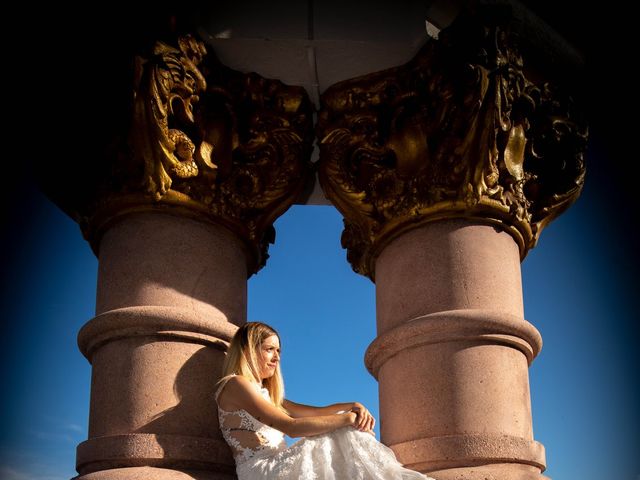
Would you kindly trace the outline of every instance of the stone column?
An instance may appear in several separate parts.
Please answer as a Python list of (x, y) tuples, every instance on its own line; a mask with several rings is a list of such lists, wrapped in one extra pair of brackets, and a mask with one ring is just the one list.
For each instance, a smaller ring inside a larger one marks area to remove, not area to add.
[(247, 254), (238, 237), (223, 227), (161, 212), (139, 212), (122, 218), (105, 232), (99, 244), (99, 266), (96, 314), (79, 332), (79, 346), (92, 365), (91, 401), (88, 440), (79, 445), (77, 451), (77, 469), (82, 479), (147, 478), (188, 478), (182, 470), (202, 470), (198, 478), (233, 478), (233, 460), (218, 432), (213, 400), (214, 384), (219, 374), (227, 343), (237, 326), (246, 321)]
[(157, 479), (235, 479), (235, 466), (230, 451), (220, 434), (213, 395), (226, 348), (237, 327), (246, 321), (247, 278), (266, 264), (268, 244), (274, 241), (273, 221), (291, 205), (307, 183), (312, 136), (311, 105), (303, 89), (226, 68), (195, 39), (187, 35), (172, 42), (159, 41), (135, 58), (133, 94), (128, 118), (119, 119), (129, 127), (125, 135), (110, 139), (101, 162), (103, 174), (88, 197), (58, 190), (52, 178), (48, 191), (80, 224), (99, 260), (96, 316), (79, 331), (80, 350), (92, 364), (91, 402), (88, 439), (77, 447), (77, 469), (82, 480), (150, 478)]
[[(544, 226), (577, 199), (583, 185), (586, 130), (570, 99), (551, 84), (534, 83), (516, 43), (517, 33), (509, 27), (510, 14), (502, 7), (485, 7), (463, 14), (406, 65), (340, 83), (325, 91), (318, 129), (321, 140), (319, 175), (325, 194), (346, 217), (342, 241), (354, 270), (376, 281), (378, 335), (366, 353), (365, 364), (380, 383), (380, 420), (382, 441), (390, 446), (403, 464), (442, 480), (543, 480), (545, 457), (543, 446), (534, 440), (527, 368), (541, 349), (541, 335), (524, 319), (520, 261), (535, 244)], [(545, 73), (538, 69), (535, 79)]]

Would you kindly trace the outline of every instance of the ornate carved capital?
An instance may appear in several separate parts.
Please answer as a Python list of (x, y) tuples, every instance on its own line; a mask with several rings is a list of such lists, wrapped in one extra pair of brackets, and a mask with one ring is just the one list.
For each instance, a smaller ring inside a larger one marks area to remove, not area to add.
[(430, 40), (412, 61), (402, 66), (342, 82), (328, 89), (323, 96), (317, 131), (320, 141), (319, 180), (327, 196), (346, 218), (342, 241), (354, 270), (373, 279), (375, 259), (388, 242), (408, 229), (444, 218), (465, 217), (496, 225), (510, 233), (519, 246), (522, 258), (535, 245), (542, 229), (577, 198), (582, 188), (585, 170), (583, 156), (586, 147), (587, 129), (570, 96), (557, 85), (533, 81), (525, 68), (516, 33), (509, 27), (508, 14), (494, 7), (460, 17), (435, 40)]
[(132, 211), (158, 209), (208, 220), (224, 225), (246, 242), (250, 256), (249, 272), (255, 272), (266, 263), (268, 244), (274, 241), (273, 221), (291, 205), (305, 184), (310, 168), (309, 160), (313, 135), (311, 104), (303, 88), (286, 86), (279, 81), (265, 79), (256, 74), (244, 74), (224, 67), (213, 54), (208, 54), (203, 43), (191, 37), (183, 37), (174, 46), (158, 41), (149, 55), (136, 57), (130, 132), (111, 152), (113, 166), (110, 176), (101, 186), (94, 202), (81, 211), (83, 232), (95, 248), (103, 231), (114, 218)]

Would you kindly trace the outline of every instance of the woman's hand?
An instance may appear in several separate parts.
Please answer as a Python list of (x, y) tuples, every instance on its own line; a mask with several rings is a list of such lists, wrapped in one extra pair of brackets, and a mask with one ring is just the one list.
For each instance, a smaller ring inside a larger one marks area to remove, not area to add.
[(349, 412), (345, 412), (349, 420), (349, 425), (356, 427), (357, 423), (358, 417), (356, 413), (352, 411), (347, 411)]
[(372, 431), (375, 425), (375, 419), (367, 409), (360, 402), (355, 402), (353, 406), (350, 411), (356, 413), (356, 419), (354, 423), (354, 427), (361, 431)]

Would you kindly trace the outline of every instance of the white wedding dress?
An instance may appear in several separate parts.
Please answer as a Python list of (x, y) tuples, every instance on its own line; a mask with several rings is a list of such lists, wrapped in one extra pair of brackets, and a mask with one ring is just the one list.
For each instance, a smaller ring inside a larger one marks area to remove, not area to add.
[[(219, 421), (223, 436), (231, 448), (235, 459), (238, 480), (419, 480), (434, 480), (422, 474), (405, 468), (397, 461), (393, 452), (368, 433), (362, 432), (352, 427), (345, 427), (326, 434), (303, 438), (287, 448), (283, 433), (260, 422), (244, 410), (226, 411), (218, 407)], [(268, 390), (255, 385), (264, 398), (270, 401)], [(216, 393), (216, 400), (226, 383), (225, 381), (219, 387)]]

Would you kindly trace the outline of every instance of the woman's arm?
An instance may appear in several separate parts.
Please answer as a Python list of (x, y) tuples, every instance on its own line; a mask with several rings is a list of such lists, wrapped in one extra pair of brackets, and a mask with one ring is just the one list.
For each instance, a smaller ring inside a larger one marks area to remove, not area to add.
[(297, 418), (334, 414), (340, 411), (351, 411), (357, 414), (357, 420), (354, 426), (360, 430), (365, 431), (372, 431), (375, 425), (375, 419), (365, 407), (361, 403), (357, 402), (338, 403), (322, 407), (318, 407), (296, 403), (285, 399), (283, 404), (292, 417)]
[(284, 433), (292, 438), (307, 436), (312, 436), (333, 431), (341, 427), (354, 425), (358, 417), (354, 411), (343, 414), (329, 414), (298, 418), (293, 418), (274, 406), (260, 395), (250, 381), (239, 375), (229, 380), (218, 397), (218, 401), (223, 401), (227, 405), (235, 409), (244, 409), (255, 418), (261, 422)]
[(292, 417), (296, 418), (313, 416), (334, 414), (341, 411), (351, 411), (352, 408), (355, 407), (357, 402), (338, 403), (320, 407), (301, 404), (285, 399), (283, 404)]

